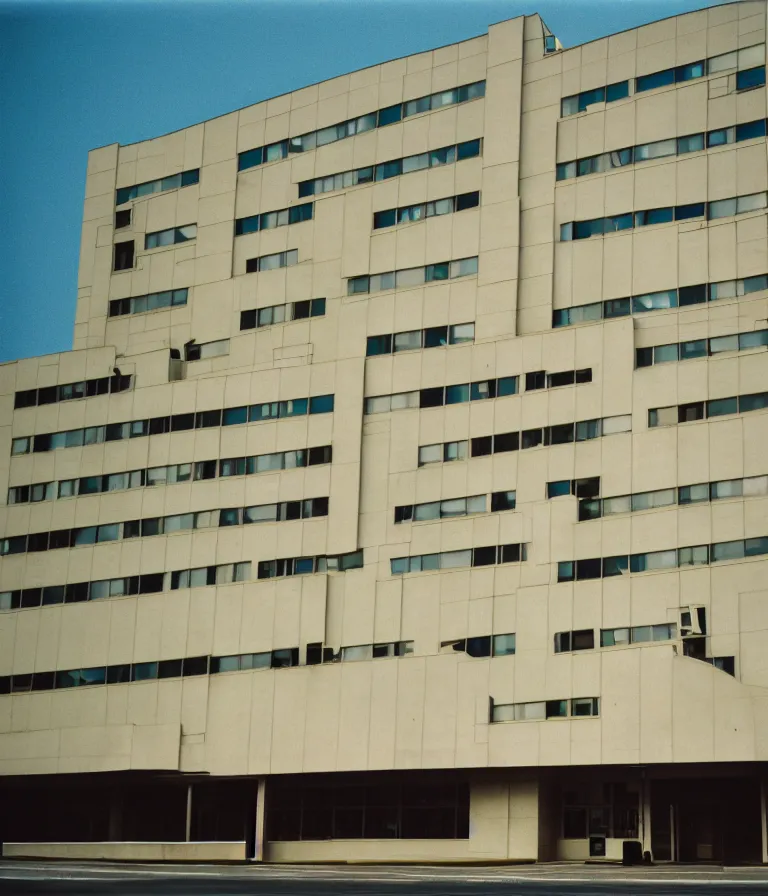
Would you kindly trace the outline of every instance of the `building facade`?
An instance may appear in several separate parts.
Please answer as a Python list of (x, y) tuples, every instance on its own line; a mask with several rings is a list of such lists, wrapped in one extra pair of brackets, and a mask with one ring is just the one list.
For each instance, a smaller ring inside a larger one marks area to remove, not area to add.
[(501, 22), (480, 37), (338, 77), (141, 144), (106, 146), (89, 153), (73, 351), (0, 365), (0, 841), (10, 844), (112, 843), (240, 844), (242, 855), (270, 860), (548, 860), (620, 855), (627, 839), (659, 860), (757, 862), (767, 859), (765, 777), (768, 758), (768, 254), (764, 0), (748, 0), (685, 14), (564, 50), (536, 14)]

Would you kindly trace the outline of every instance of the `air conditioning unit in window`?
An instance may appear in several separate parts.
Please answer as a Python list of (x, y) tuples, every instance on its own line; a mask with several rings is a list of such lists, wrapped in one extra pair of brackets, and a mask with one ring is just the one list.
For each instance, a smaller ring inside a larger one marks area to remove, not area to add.
[(680, 631), (681, 637), (700, 636), (706, 634), (706, 608), (702, 606), (688, 606), (680, 609)]

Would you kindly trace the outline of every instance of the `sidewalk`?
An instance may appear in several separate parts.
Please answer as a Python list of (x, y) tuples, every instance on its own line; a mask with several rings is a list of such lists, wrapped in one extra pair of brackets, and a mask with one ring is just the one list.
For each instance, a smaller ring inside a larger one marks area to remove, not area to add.
[(350, 864), (342, 865), (259, 865), (124, 864), (101, 862), (80, 862), (0, 859), (0, 880), (151, 880), (189, 878), (273, 881), (315, 881), (319, 883), (460, 883), (549, 882), (576, 883), (580, 882), (665, 883), (758, 883), (768, 885), (768, 866), (748, 867), (696, 866), (688, 865), (625, 866), (612, 864), (561, 863), (491, 866), (431, 866), (423, 865), (391, 866)]

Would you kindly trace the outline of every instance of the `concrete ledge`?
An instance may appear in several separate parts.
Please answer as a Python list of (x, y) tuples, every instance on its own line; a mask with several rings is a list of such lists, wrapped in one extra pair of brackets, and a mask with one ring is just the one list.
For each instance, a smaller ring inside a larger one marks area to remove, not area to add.
[(469, 839), (404, 840), (388, 838), (382, 839), (329, 840), (325, 841), (270, 841), (266, 846), (266, 861), (273, 863), (304, 864), (460, 864), (464, 865), (535, 862), (537, 858), (524, 855), (515, 856), (471, 851)]
[(221, 862), (246, 861), (246, 845), (244, 841), (229, 842), (138, 842), (6, 843), (2, 844), (2, 857), (7, 858), (38, 858), (84, 860), (140, 861), (200, 862)]

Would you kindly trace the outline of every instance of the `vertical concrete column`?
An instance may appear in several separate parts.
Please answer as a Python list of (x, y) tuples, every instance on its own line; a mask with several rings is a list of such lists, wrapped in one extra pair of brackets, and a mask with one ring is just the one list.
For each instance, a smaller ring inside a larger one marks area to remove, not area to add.
[(185, 841), (190, 843), (191, 836), (192, 814), (193, 784), (189, 783), (187, 790), (186, 812), (185, 829)]
[(258, 779), (255, 833), (255, 840), (253, 861), (264, 861), (264, 844), (265, 812), (266, 778), (262, 777)]
[(760, 798), (761, 820), (762, 861), (764, 864), (768, 863), (768, 822), (766, 817), (766, 813), (768, 809), (768, 800), (766, 792), (766, 783), (764, 777), (761, 776), (760, 783)]
[(642, 772), (640, 800), (641, 798), (640, 815), (642, 849), (644, 853), (651, 851), (652, 834), (651, 827), (651, 809), (650, 784), (647, 774), (647, 770), (643, 768)]

